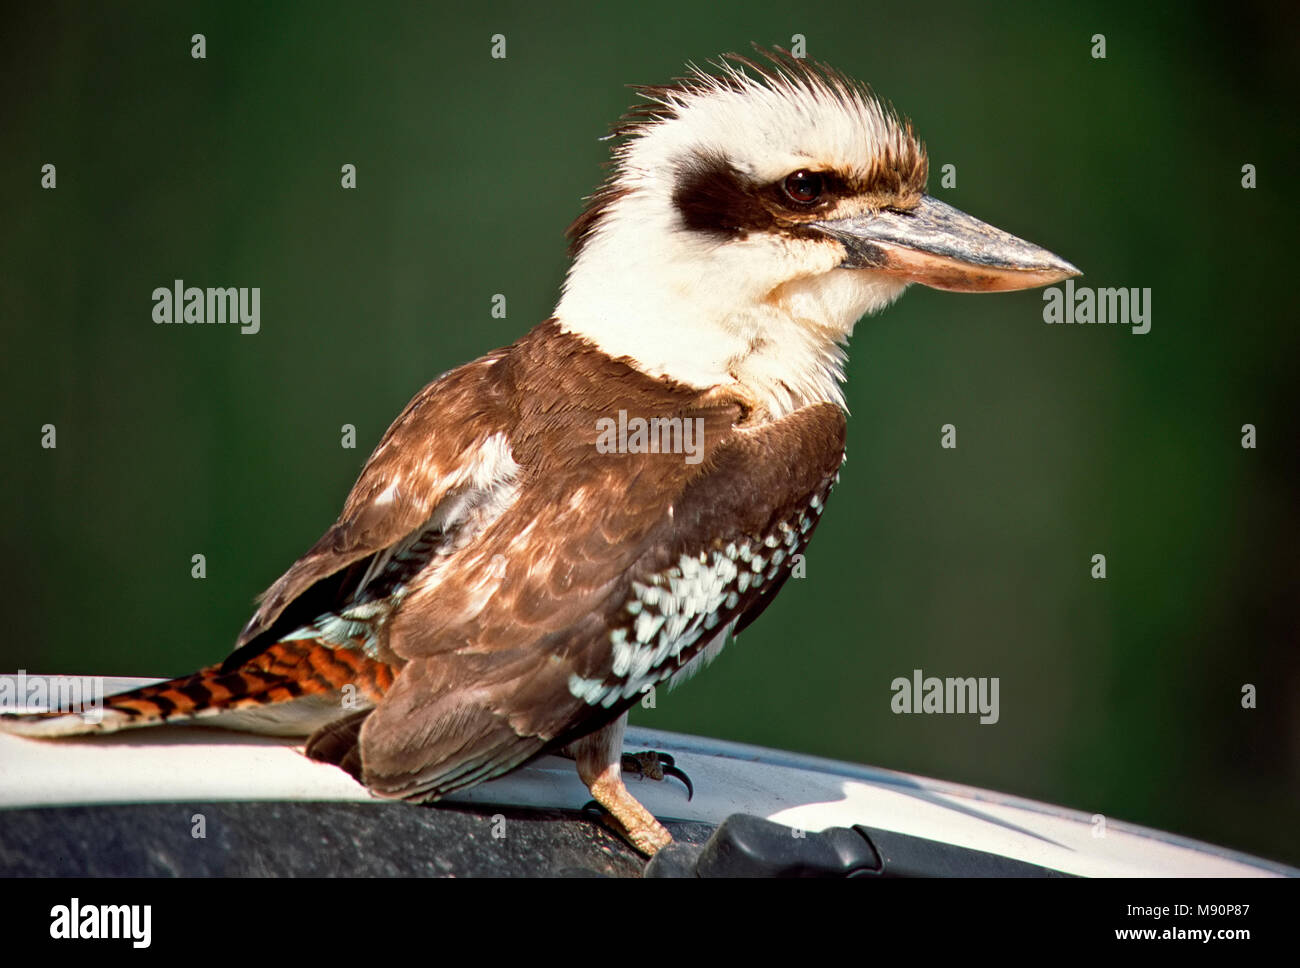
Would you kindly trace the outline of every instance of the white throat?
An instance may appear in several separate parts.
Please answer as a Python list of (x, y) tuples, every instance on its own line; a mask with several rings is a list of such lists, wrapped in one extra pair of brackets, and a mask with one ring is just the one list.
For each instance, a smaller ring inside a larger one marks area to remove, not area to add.
[(906, 287), (897, 280), (868, 271), (835, 269), (841, 254), (829, 243), (818, 265), (810, 265), (807, 245), (797, 249), (778, 238), (757, 234), (745, 240), (719, 243), (693, 238), (679, 228), (669, 205), (634, 196), (623, 197), (572, 265), (555, 314), (563, 330), (585, 337), (613, 357), (626, 357), (640, 371), (702, 389), (737, 383), (776, 418), (813, 403), (830, 402), (843, 406), (844, 346), (858, 319), (891, 303)]

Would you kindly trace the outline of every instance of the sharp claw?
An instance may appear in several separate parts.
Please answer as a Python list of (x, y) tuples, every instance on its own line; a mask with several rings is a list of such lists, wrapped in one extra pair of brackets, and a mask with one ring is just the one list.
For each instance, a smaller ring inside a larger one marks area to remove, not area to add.
[(680, 780), (686, 788), (688, 793), (688, 802), (693, 798), (693, 785), (690, 779), (686, 773), (672, 764), (666, 764), (663, 770), (665, 776), (672, 776)]
[(626, 772), (635, 773), (643, 779), (663, 780), (667, 776), (675, 777), (683, 783), (688, 793), (688, 801), (693, 798), (693, 784), (685, 772), (676, 766), (674, 757), (670, 754), (650, 751), (623, 754), (622, 767)]

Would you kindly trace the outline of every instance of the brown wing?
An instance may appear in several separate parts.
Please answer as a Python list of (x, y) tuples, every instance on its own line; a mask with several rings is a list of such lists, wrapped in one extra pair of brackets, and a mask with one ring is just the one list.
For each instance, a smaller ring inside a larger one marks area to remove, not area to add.
[[(509, 430), (509, 416), (501, 401), (501, 386), (490, 376), (504, 349), (452, 371), (420, 390), (385, 433), (348, 496), (337, 522), (259, 598), (259, 607), (239, 635), (236, 650), (224, 665), (230, 668), (250, 658), (298, 626), (346, 600), (368, 568), (370, 557), (385, 551), (428, 523), (439, 507), (453, 497), (489, 482), (502, 452), (491, 443)], [(285, 614), (295, 601), (299, 606)]]
[[(391, 628), (390, 647), (409, 662), (358, 733), (364, 781), (379, 794), (416, 799), (437, 797), (506, 772), (542, 751), (598, 729), (636, 702), (646, 688), (673, 678), (699, 662), (733, 621), (760, 610), (789, 574), (793, 556), (804, 549), (842, 460), (845, 420), (837, 406), (813, 406), (756, 429), (737, 429), (735, 408), (689, 410), (686, 416), (704, 421), (706, 447), (698, 465), (672, 454), (596, 455), (580, 420), (560, 429), (549, 414), (546, 454), (555, 455), (503, 515), (476, 540), (471, 558), (448, 566), (434, 587), (415, 591)], [(529, 447), (525, 419), (519, 449)]]

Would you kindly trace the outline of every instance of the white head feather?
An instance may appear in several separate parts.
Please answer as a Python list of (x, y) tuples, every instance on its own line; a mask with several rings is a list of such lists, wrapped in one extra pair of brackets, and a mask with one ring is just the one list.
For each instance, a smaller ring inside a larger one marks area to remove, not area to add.
[[(698, 69), (669, 87), (640, 89), (649, 102), (632, 111), (618, 129), (613, 173), (571, 230), (577, 252), (555, 314), (563, 328), (588, 338), (614, 357), (628, 357), (641, 371), (701, 388), (739, 383), (775, 417), (814, 402), (832, 401), (842, 405), (843, 345), (859, 317), (887, 306), (906, 288), (903, 282), (871, 271), (837, 269), (844, 252), (832, 241), (780, 231), (707, 232), (687, 224), (677, 192), (695, 167), (724, 164), (749, 186), (773, 185), (799, 169), (837, 173), (849, 183), (893, 185), (898, 197), (908, 197), (925, 178), (925, 154), (909, 128), (864, 88), (827, 69), (776, 55), (771, 69), (730, 54), (712, 75)], [(833, 214), (847, 216), (879, 202), (879, 192), (864, 191), (861, 197), (844, 198)]]

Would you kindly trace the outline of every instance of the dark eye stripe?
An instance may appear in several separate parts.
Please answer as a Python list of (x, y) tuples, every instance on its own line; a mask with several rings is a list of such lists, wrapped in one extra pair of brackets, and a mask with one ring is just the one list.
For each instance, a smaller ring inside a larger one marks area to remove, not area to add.
[(748, 181), (722, 157), (715, 155), (693, 157), (678, 173), (673, 202), (687, 227), (691, 230), (730, 237), (747, 232), (767, 230), (774, 225), (774, 215), (764, 200), (762, 190)]
[[(724, 238), (742, 237), (751, 232), (778, 231), (801, 233), (802, 224), (837, 200), (860, 193), (866, 186), (851, 184), (838, 172), (801, 169), (772, 183), (760, 184), (747, 179), (720, 154), (702, 154), (690, 158), (678, 168), (672, 201), (687, 229)], [(818, 185), (819, 191), (809, 202), (790, 192), (789, 182), (796, 176), (808, 177)]]

